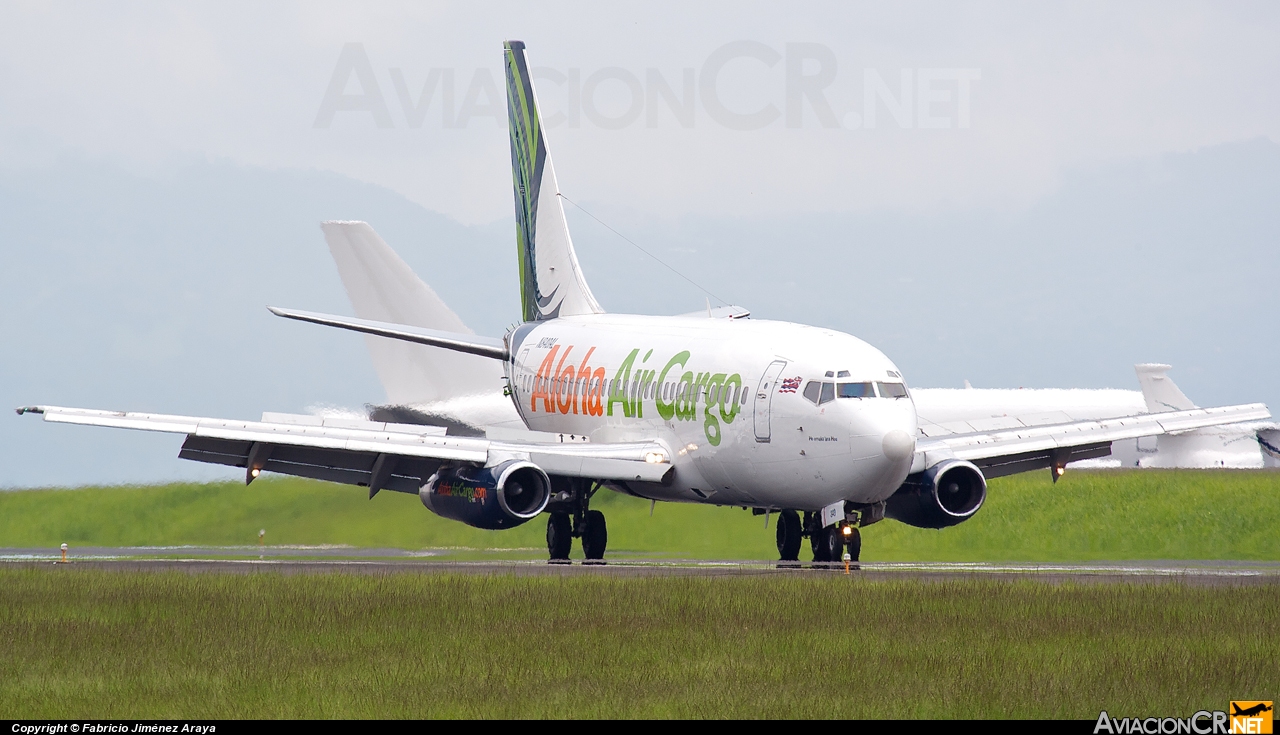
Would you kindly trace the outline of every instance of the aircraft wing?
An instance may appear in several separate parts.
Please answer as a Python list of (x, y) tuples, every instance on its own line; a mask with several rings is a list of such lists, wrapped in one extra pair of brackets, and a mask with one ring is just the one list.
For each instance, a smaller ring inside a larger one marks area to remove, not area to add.
[(485, 466), (512, 459), (527, 459), (549, 474), (603, 480), (670, 482), (673, 470), (666, 447), (657, 442), (589, 443), (575, 437), (527, 432), (533, 440), (493, 440), (485, 438), (450, 436), (440, 427), (311, 417), (292, 417), (303, 421), (251, 421), (46, 406), (17, 408), (18, 413), (43, 414), (44, 421), (183, 434), (187, 436), (179, 454), (181, 458), (245, 468), (248, 482), (261, 470), (358, 485), (371, 485), (380, 456), (394, 459), (392, 471), (370, 491), (383, 488), (416, 494), (423, 483), (444, 462), (459, 462)]
[(944, 459), (958, 459), (973, 462), (990, 478), (1066, 464), (1072, 461), (1109, 456), (1111, 442), (1138, 437), (1180, 432), (1212, 426), (1267, 419), (1271, 415), (1264, 404), (1241, 405), (1136, 415), (1107, 419), (1080, 421), (924, 438), (918, 440), (912, 470), (918, 473)]

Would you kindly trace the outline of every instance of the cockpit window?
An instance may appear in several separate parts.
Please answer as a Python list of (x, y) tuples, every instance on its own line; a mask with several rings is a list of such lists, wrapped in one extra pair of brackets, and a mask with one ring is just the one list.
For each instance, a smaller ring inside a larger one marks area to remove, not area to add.
[(907, 397), (908, 393), (905, 385), (900, 383), (877, 382), (876, 385), (879, 391), (880, 397), (893, 398), (898, 398)]
[(816, 405), (817, 403), (818, 405), (821, 388), (821, 383), (817, 381), (809, 381), (802, 392), (805, 398)]
[(870, 398), (875, 397), (872, 383), (868, 382), (859, 382), (857, 383), (842, 383), (838, 384), (838, 396), (841, 398)]
[(819, 405), (835, 400), (835, 384), (830, 382), (823, 382), (821, 389), (821, 396), (819, 401)]
[(845, 378), (850, 377), (851, 373), (847, 370), (842, 370), (838, 372), (836, 377), (841, 378)]

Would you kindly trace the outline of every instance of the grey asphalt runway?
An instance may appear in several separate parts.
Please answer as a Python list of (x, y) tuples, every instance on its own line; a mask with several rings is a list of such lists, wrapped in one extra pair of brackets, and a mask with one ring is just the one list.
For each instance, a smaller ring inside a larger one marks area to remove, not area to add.
[[(474, 574), (659, 576), (663, 575), (726, 576), (796, 574), (844, 574), (844, 565), (780, 564), (775, 561), (716, 561), (645, 558), (620, 555), (604, 564), (550, 564), (543, 560), (455, 560), (456, 549), (403, 550), (386, 548), (318, 547), (181, 547), (80, 547), (72, 550), (63, 566), (60, 550), (45, 548), (0, 548), (0, 563), (6, 566), (129, 571), (181, 571), (189, 573), (345, 573), (372, 574), (403, 573), (461, 573)], [(1205, 585), (1280, 584), (1280, 562), (1143, 562), (1069, 564), (908, 562), (863, 562), (850, 571), (860, 578), (916, 578), (940, 580), (963, 578), (1026, 579), (1053, 582), (1174, 582)]]

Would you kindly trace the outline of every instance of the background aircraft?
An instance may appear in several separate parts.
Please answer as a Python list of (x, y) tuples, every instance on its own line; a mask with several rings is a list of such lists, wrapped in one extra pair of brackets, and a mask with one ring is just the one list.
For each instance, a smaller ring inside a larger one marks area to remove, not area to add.
[[(915, 389), (913, 393), (921, 420), (921, 432), (931, 436), (983, 428), (997, 428), (1015, 419), (1032, 424), (1086, 418), (1100, 419), (1140, 413), (1157, 413), (1196, 408), (1167, 374), (1170, 365), (1146, 363), (1134, 365), (1141, 391), (1110, 389)], [(1171, 434), (1114, 442), (1110, 457), (1081, 461), (1079, 467), (1217, 468), (1248, 469), (1280, 466), (1274, 451), (1277, 425), (1271, 422), (1248, 422), (1204, 428)]]

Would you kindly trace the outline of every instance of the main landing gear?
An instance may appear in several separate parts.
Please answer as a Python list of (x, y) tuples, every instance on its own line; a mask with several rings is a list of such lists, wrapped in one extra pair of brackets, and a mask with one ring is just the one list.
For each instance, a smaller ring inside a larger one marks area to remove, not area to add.
[(857, 562), (860, 556), (861, 540), (857, 525), (848, 521), (841, 522), (824, 528), (820, 527), (820, 515), (813, 512), (805, 512), (803, 518), (795, 510), (780, 511), (777, 523), (776, 540), (781, 562), (797, 562), (803, 537), (809, 537), (814, 562), (821, 563), (841, 562), (846, 549), (850, 555), (852, 562)]
[(607, 527), (603, 512), (589, 509), (589, 501), (600, 488), (600, 484), (577, 478), (552, 477), (552, 498), (548, 505), (547, 543), (550, 563), (568, 564), (573, 538), (580, 538), (587, 564), (602, 564), (607, 544)]

